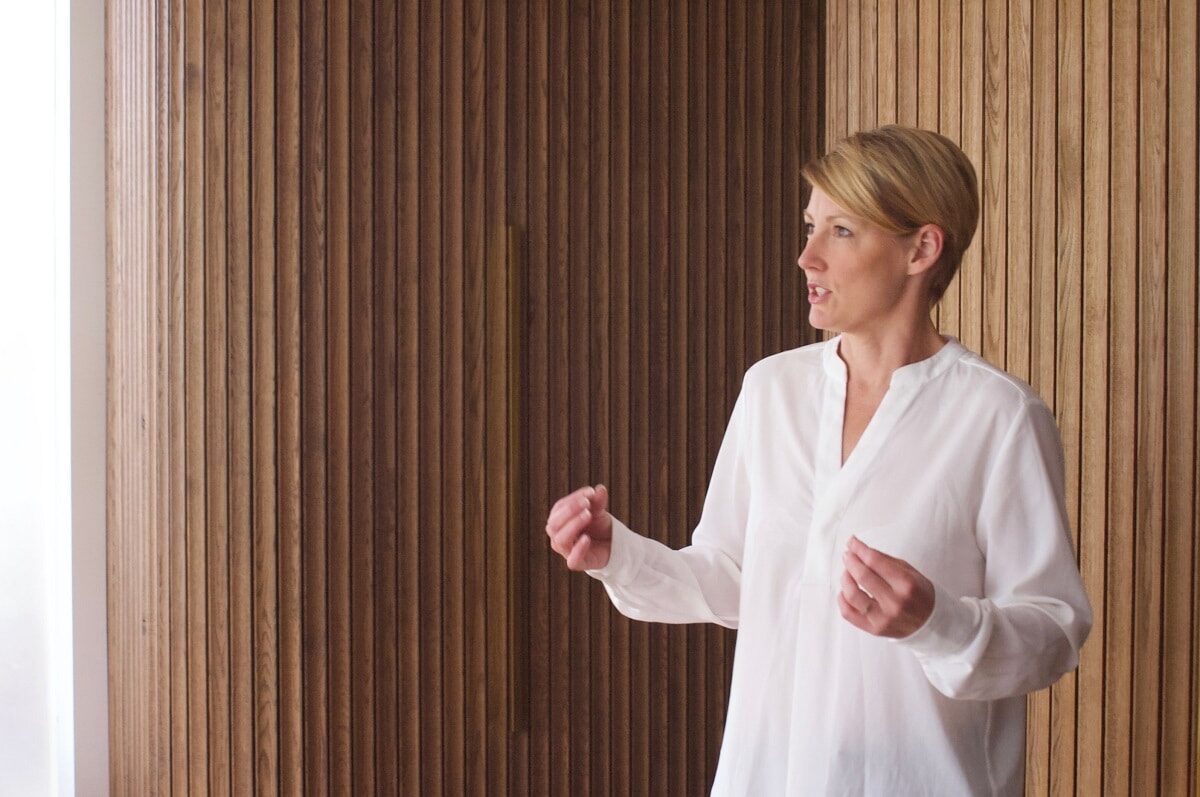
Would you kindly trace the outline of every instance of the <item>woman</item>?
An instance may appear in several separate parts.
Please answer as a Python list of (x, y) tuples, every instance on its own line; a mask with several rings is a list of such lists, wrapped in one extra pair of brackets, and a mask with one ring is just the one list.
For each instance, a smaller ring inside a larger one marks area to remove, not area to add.
[(1030, 388), (937, 331), (929, 315), (959, 266), (979, 219), (974, 167), (953, 142), (932, 132), (888, 126), (849, 137), (801, 171), (813, 190), (805, 214), (807, 242), (797, 262), (807, 278), (811, 326), (839, 333), (831, 340), (766, 357), (747, 371), (716, 461), (701, 518), (689, 546), (677, 551), (635, 533), (608, 513), (605, 487), (583, 487), (555, 503), (546, 530), (567, 565), (601, 580), (617, 609), (633, 619), (674, 623), (713, 622), (739, 630), (725, 733), (713, 794), (1020, 794), (1023, 790), (1026, 693), (1047, 686), (1075, 667), (1092, 620), (1074, 556), (1065, 508), (1062, 447), (1051, 412)]

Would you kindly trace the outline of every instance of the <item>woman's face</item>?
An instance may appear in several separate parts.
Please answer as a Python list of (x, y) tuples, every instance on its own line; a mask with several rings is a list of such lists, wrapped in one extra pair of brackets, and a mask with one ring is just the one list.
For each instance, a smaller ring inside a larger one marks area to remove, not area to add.
[(908, 315), (914, 306), (912, 294), (915, 280), (909, 280), (909, 261), (913, 251), (909, 238), (894, 235), (865, 220), (852, 216), (815, 187), (804, 214), (807, 242), (797, 261), (808, 282), (809, 322), (815, 328), (842, 333), (882, 332), (893, 322)]

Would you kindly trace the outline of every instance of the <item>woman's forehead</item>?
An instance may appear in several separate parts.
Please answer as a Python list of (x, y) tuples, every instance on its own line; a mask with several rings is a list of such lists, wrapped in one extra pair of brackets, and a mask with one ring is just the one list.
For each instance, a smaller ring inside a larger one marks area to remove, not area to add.
[(818, 189), (814, 188), (808, 204), (804, 211), (804, 215), (809, 218), (828, 220), (835, 218), (860, 221), (861, 219), (847, 211), (828, 197)]

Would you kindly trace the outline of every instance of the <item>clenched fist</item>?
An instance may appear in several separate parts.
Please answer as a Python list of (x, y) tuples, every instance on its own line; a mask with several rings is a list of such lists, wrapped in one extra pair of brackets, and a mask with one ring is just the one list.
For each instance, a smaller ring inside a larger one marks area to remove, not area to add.
[(932, 582), (907, 562), (874, 549), (852, 536), (843, 557), (845, 563), (838, 600), (843, 618), (857, 627), (875, 636), (901, 638), (910, 635), (921, 627), (931, 615), (935, 600), (935, 589)]
[(557, 501), (551, 509), (545, 529), (551, 541), (551, 547), (564, 558), (570, 571), (578, 571), (602, 568), (608, 563), (611, 551), (612, 518), (607, 511), (608, 493), (604, 484), (594, 487), (589, 486), (578, 489)]

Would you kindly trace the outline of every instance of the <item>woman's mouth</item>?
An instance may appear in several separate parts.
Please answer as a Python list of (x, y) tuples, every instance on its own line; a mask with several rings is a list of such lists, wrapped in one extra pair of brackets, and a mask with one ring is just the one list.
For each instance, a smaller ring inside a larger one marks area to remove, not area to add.
[(823, 287), (815, 285), (809, 285), (808, 290), (808, 300), (810, 304), (818, 304), (823, 302), (829, 294), (829, 290)]

